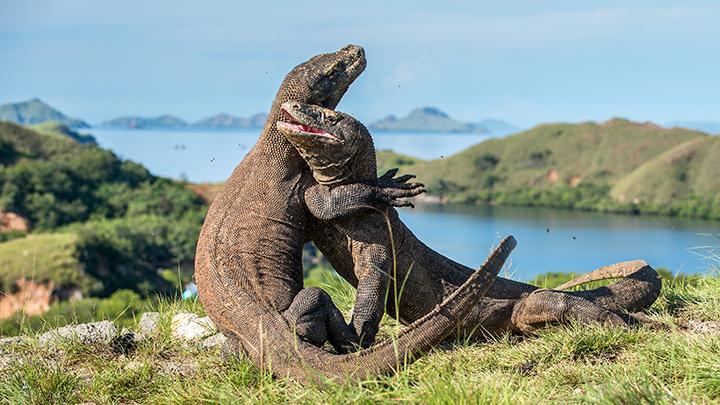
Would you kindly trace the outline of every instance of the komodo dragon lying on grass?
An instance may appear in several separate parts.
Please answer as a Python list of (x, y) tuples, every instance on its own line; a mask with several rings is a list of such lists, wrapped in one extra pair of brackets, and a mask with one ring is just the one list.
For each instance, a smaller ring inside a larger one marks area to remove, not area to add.
[[(355, 350), (358, 340), (326, 293), (319, 289), (303, 289), (302, 248), (311, 235), (305, 227), (314, 220), (307, 214), (305, 190), (315, 183), (307, 166), (287, 140), (277, 131), (275, 123), (281, 120), (280, 105), (289, 100), (313, 103), (334, 107), (350, 85), (365, 67), (364, 51), (358, 46), (348, 46), (337, 52), (317, 56), (293, 69), (284, 80), (272, 106), (264, 129), (256, 145), (236, 168), (220, 194), (211, 205), (199, 238), (196, 255), (195, 278), (205, 310), (220, 330), (242, 348), (259, 367), (270, 369), (277, 376), (290, 376), (299, 380), (359, 378), (392, 371), (405, 360), (427, 351), (450, 334), (488, 288), (514, 246), (513, 238), (504, 241), (480, 269), (471, 276), (466, 284), (416, 322), (402, 330), (395, 341), (386, 341), (353, 354), (333, 354), (319, 347), (327, 338), (339, 353)], [(356, 183), (339, 186), (326, 193), (318, 193), (309, 204), (317, 203), (313, 210), (325, 218), (337, 218), (367, 210), (367, 206), (383, 206), (402, 204), (398, 199), (418, 194), (418, 189), (384, 176), (382, 183), (371, 185)]]
[[(639, 311), (651, 305), (659, 294), (661, 284), (657, 273), (643, 261), (630, 261), (602, 268), (566, 284), (567, 288), (590, 281), (611, 277), (626, 277), (608, 286), (587, 291), (567, 292), (543, 289), (499, 277), (484, 300), (475, 308), (459, 332), (464, 335), (480, 332), (531, 332), (547, 323), (582, 322), (596, 322), (623, 325), (628, 321), (616, 313), (623, 311)], [(283, 108), (296, 124), (278, 123), (281, 131), (293, 144), (308, 163), (320, 185), (315, 187), (331, 189), (341, 184), (371, 181), (375, 176), (375, 155), (370, 135), (363, 125), (348, 115), (323, 108), (296, 103), (286, 103)], [(391, 293), (386, 312), (407, 324), (425, 315), (467, 279), (472, 270), (437, 253), (418, 240), (399, 218), (396, 211), (390, 207), (387, 214), (394, 244), (396, 272), (391, 279), (390, 291), (401, 291), (399, 309)], [(324, 232), (317, 232), (315, 242), (339, 274), (360, 290), (366, 288), (380, 290), (388, 280), (377, 272), (367, 271), (363, 263), (357, 263), (357, 251), (374, 247), (373, 243), (389, 244), (390, 237), (385, 221), (376, 214), (323, 222)], [(381, 309), (377, 303), (357, 303), (352, 317), (355, 329), (371, 338), (376, 331), (362, 325), (366, 319), (375, 319)], [(337, 138), (347, 140), (341, 144)], [(383, 175), (393, 177), (394, 172)]]

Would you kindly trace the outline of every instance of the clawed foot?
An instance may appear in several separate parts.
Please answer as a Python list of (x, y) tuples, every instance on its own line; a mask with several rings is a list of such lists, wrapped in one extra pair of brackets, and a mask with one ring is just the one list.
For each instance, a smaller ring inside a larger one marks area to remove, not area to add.
[(416, 196), (425, 192), (424, 184), (417, 182), (413, 182), (409, 183), (408, 181), (415, 178), (415, 175), (408, 174), (397, 177), (394, 177), (397, 173), (399, 169), (395, 168), (389, 170), (377, 179), (377, 189), (378, 198), (383, 202), (391, 206), (398, 207), (409, 207), (414, 208), (414, 205), (409, 201), (402, 199)]

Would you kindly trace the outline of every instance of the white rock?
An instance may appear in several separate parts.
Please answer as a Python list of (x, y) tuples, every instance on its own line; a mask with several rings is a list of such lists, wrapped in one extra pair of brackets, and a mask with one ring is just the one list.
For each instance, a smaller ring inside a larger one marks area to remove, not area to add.
[(0, 372), (13, 368), (16, 364), (22, 363), (23, 360), (21, 356), (14, 354), (0, 354)]
[(720, 322), (709, 321), (705, 321), (689, 320), (688, 323), (688, 329), (696, 333), (706, 333), (715, 334), (720, 333)]
[(199, 317), (198, 315), (190, 313), (180, 313), (172, 317), (172, 334), (174, 338), (189, 341), (195, 340), (218, 332), (209, 317)]
[(203, 341), (201, 345), (203, 349), (209, 349), (223, 345), (226, 341), (227, 339), (222, 333), (218, 333), (209, 337), (204, 340)]
[(24, 345), (29, 344), (32, 340), (32, 338), (28, 336), (13, 336), (11, 337), (7, 337), (0, 339), (0, 352), (4, 348), (15, 346)]
[(56, 344), (63, 341), (70, 340), (78, 341), (85, 344), (95, 344), (99, 343), (106, 344), (110, 343), (117, 333), (117, 329), (113, 323), (109, 321), (102, 321), (91, 323), (65, 326), (45, 333), (40, 336), (39, 341), (40, 345), (49, 345)]
[(138, 326), (139, 331), (144, 335), (150, 336), (156, 333), (158, 325), (160, 318), (160, 314), (157, 312), (146, 312), (142, 314)]

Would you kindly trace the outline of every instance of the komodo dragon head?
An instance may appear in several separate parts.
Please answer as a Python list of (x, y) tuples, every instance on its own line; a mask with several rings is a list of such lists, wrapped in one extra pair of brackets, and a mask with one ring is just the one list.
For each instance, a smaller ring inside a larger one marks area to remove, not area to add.
[(276, 125), (279, 131), (290, 141), (310, 167), (317, 182), (326, 185), (336, 185), (375, 180), (376, 176), (376, 162), (375, 151), (371, 135), (362, 123), (349, 115), (329, 109), (313, 105), (294, 102), (282, 103), (281, 111), (286, 121), (278, 121)]
[(295, 67), (284, 79), (276, 98), (276, 102), (296, 101), (301, 100), (308, 103), (320, 105), (331, 108), (336, 106), (353, 81), (364, 71), (367, 64), (363, 47), (356, 45), (348, 45), (335, 52), (318, 55)]

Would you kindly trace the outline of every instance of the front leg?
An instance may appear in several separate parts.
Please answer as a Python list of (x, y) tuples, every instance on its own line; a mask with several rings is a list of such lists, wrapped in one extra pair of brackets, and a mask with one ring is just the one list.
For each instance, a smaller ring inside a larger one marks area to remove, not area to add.
[(401, 188), (376, 186), (358, 183), (330, 187), (320, 184), (316, 184), (308, 188), (304, 194), (305, 203), (310, 212), (320, 220), (330, 220), (353, 215), (369, 208), (384, 208), (390, 206), (400, 207), (413, 205), (409, 202), (401, 199), (415, 196), (425, 191), (421, 184), (413, 184), (413, 187), (405, 187)]
[(378, 332), (380, 323), (385, 311), (385, 306), (388, 290), (389, 278), (388, 274), (390, 263), (388, 250), (384, 245), (374, 243), (370, 244), (358, 243), (353, 245), (352, 252), (355, 262), (354, 270), (358, 280), (355, 303), (351, 321), (351, 326), (359, 338), (361, 347), (366, 348), (372, 345)]

